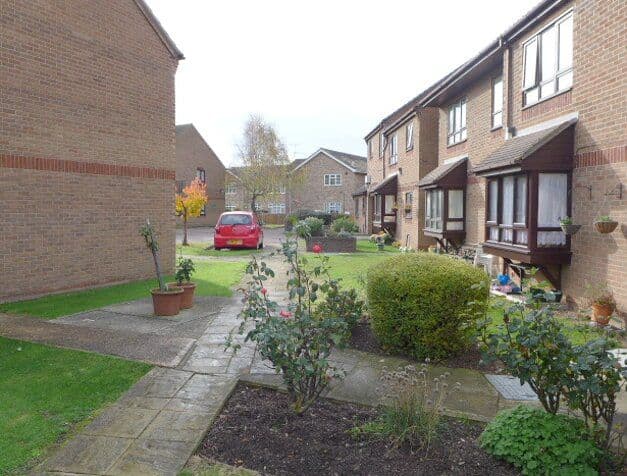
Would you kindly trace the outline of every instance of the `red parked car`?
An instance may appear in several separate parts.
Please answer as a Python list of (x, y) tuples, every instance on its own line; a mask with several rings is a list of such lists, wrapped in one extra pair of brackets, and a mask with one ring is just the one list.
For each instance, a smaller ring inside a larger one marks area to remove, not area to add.
[(215, 227), (214, 240), (214, 247), (217, 251), (223, 248), (248, 248), (259, 249), (263, 248), (263, 230), (256, 216), (250, 212), (225, 212), (220, 217)]

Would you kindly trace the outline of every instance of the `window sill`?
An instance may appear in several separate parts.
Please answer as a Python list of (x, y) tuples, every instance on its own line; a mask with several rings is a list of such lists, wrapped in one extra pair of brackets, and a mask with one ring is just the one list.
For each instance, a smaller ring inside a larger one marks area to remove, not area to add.
[(503, 129), (503, 125), (499, 125), (501, 126), (492, 127), (490, 130), (490, 132), (495, 132)]
[(452, 148), (464, 143), (467, 142), (467, 138), (463, 140), (452, 144), (448, 144), (447, 147), (448, 148)]
[(408, 152), (413, 151), (414, 147), (413, 146), (409, 148), (406, 148), (406, 152)]
[[(533, 108), (535, 106), (545, 102), (562, 95), (572, 91), (573, 87), (571, 85), (571, 87), (561, 91), (559, 91), (551, 95), (544, 98), (540, 99), (532, 104), (524, 105), (521, 110), (523, 111), (527, 109)], [(523, 92), (523, 98), (524, 96), (524, 90)]]

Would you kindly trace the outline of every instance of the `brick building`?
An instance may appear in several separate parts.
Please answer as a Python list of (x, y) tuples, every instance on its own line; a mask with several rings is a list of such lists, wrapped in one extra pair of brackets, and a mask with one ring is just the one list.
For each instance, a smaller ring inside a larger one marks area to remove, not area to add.
[(195, 178), (201, 179), (207, 186), (208, 203), (200, 217), (194, 218), (188, 221), (189, 227), (200, 226), (214, 226), (221, 213), (225, 211), (225, 197), (224, 193), (225, 179), (225, 168), (219, 158), (192, 124), (176, 125), (176, 177), (177, 189), (181, 190)]
[[(418, 186), (426, 194), (423, 233), (438, 240), (444, 246), (478, 248), (497, 257), (504, 270), (516, 275), (525, 266), (538, 267), (542, 276), (564, 291), (571, 302), (582, 303), (586, 283), (605, 284), (613, 291), (621, 312), (627, 311), (627, 192), (627, 84), (625, 52), (627, 48), (627, 3), (619, 0), (545, 0), (478, 54), (421, 94), (418, 101), (419, 108), (438, 110), (438, 165), (420, 178)], [(620, 224), (611, 235), (596, 232), (593, 222), (601, 215), (609, 215)], [(559, 219), (567, 216), (582, 227), (576, 235), (568, 236), (561, 231)], [(370, 147), (376, 150), (381, 130), (369, 137)], [(414, 141), (426, 140), (427, 135), (421, 133)]]
[(142, 0), (113, 0), (105, 2), (39, 1), (3, 0), (0, 5), (0, 62), (2, 69), (0, 76), (0, 234), (0, 300), (13, 300), (45, 293), (153, 277), (153, 263), (138, 229), (149, 217), (159, 233), (163, 270), (172, 271), (174, 264), (175, 219), (174, 214), (174, 75), (182, 55)]
[[(353, 194), (363, 185), (366, 171), (366, 157), (321, 148), (305, 159), (297, 159), (291, 163), (292, 170), (291, 175), (299, 177), (292, 181), (292, 185), (287, 184), (268, 197), (259, 198), (259, 208), (269, 215), (270, 221), (283, 219), (286, 215), (301, 210), (324, 211), (334, 213), (354, 214), (354, 205)], [(227, 169), (225, 191), (226, 210), (250, 209), (250, 199), (246, 194), (238, 178), (241, 168), (233, 167)]]
[(425, 194), (418, 189), (418, 182), (425, 174), (436, 167), (438, 147), (437, 140), (438, 121), (437, 110), (433, 108), (424, 108), (420, 106), (421, 94), (383, 119), (365, 138), (367, 145), (367, 181), (354, 196), (356, 204), (361, 204), (361, 213), (355, 214), (361, 229), (370, 233), (384, 229), (393, 234), (400, 243), (413, 249), (423, 249), (434, 242), (422, 230)]

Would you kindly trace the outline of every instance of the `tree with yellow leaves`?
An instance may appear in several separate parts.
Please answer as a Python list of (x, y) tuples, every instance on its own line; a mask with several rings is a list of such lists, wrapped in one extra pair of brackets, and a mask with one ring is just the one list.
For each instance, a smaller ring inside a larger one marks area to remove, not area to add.
[(188, 246), (188, 219), (200, 216), (208, 201), (207, 190), (207, 186), (199, 178), (195, 178), (190, 184), (183, 188), (182, 192), (176, 194), (176, 213), (183, 218), (184, 233), (182, 246)]

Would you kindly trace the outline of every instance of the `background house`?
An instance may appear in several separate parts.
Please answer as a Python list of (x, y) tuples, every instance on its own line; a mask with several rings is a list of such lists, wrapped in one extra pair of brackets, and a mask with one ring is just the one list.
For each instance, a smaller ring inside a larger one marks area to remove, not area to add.
[(80, 3), (66, 0), (51, 2), (30, 2), (12, 0), (2, 1), (2, 27), (0, 31), (0, 56), (3, 60), (0, 78), (0, 231), (0, 300), (12, 300), (45, 293), (152, 277), (155, 269), (138, 229), (148, 217), (155, 225), (161, 245), (161, 258), (165, 273), (173, 271), (175, 234), (174, 203), (174, 75), (182, 55), (142, 0)]
[(176, 125), (176, 176), (177, 190), (181, 190), (195, 178), (201, 179), (207, 186), (208, 202), (202, 215), (189, 221), (189, 226), (213, 226), (225, 208), (224, 188), (225, 184), (225, 168), (219, 158), (192, 124)]
[[(366, 157), (321, 148), (306, 159), (296, 159), (290, 165), (294, 179), (292, 183), (280, 188), (270, 195), (259, 197), (258, 208), (265, 213), (265, 220), (269, 223), (282, 223), (286, 215), (303, 210), (353, 214), (354, 206), (353, 193), (363, 186), (366, 169)], [(242, 167), (232, 167), (227, 170), (225, 185), (225, 209), (230, 210), (250, 210), (250, 198), (244, 189), (238, 176), (241, 172)]]

